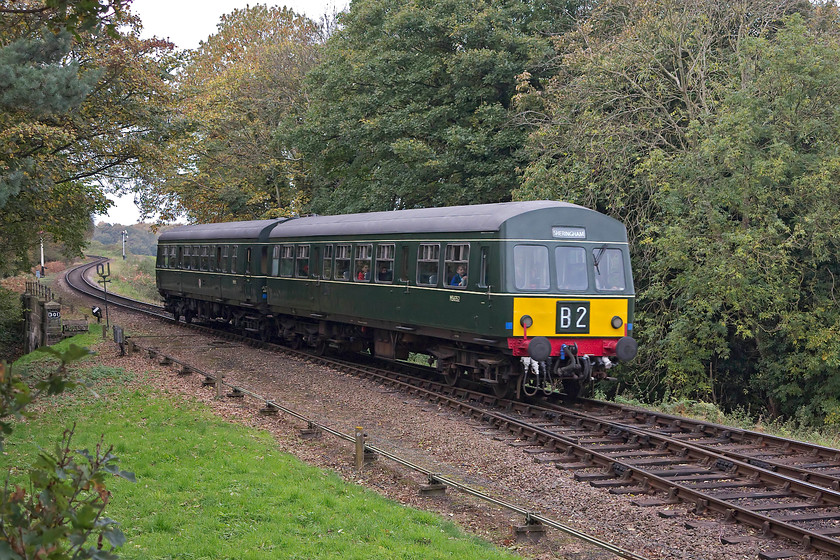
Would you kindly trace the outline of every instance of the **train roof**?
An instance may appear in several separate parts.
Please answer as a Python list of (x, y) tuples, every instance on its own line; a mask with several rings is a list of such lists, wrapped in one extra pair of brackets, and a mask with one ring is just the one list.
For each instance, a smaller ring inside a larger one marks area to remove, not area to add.
[[(395, 234), (499, 231), (506, 222), (527, 213), (546, 211), (556, 214), (558, 210), (565, 216), (576, 216), (578, 220), (591, 221), (601, 219), (615, 221), (608, 217), (578, 205), (556, 201), (524, 201), (503, 203), (415, 209), (392, 211), (296, 218), (276, 225), (271, 232), (270, 238), (348, 235), (372, 235)], [(571, 223), (554, 225), (576, 225)]]
[(258, 220), (189, 225), (177, 227), (164, 232), (159, 236), (159, 241), (183, 241), (245, 239), (256, 239), (265, 240), (272, 228), (287, 219), (271, 219), (269, 220)]

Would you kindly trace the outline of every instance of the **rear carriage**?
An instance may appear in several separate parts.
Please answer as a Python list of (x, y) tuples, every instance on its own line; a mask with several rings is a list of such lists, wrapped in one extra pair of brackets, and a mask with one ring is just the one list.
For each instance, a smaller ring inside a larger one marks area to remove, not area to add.
[[(568, 203), (540, 201), (300, 218), (255, 224), (252, 238), (225, 239), (231, 224), (189, 226), (171, 231), (160, 240), (164, 258), (159, 264), (160, 289), (173, 313), (187, 310), (205, 319), (233, 321), (264, 336), (318, 349), (365, 350), (387, 359), (406, 358), (411, 351), (429, 355), (449, 383), (465, 377), (490, 385), (500, 394), (563, 390), (575, 394), (584, 380), (605, 376), (614, 359), (631, 359), (637, 349), (631, 336), (634, 295), (626, 233), (620, 222), (593, 211)], [(181, 244), (195, 248), (197, 231), (188, 228), (217, 228), (224, 233), (205, 238), (208, 255), (219, 254), (219, 260), (208, 259), (207, 270), (187, 271), (177, 257)], [(205, 272), (220, 286), (245, 281), (261, 290), (259, 298), (207, 290), (182, 277)], [(222, 258), (223, 247), (234, 243), (243, 261), (237, 270)], [(177, 294), (164, 279), (171, 273), (171, 254), (182, 278)]]

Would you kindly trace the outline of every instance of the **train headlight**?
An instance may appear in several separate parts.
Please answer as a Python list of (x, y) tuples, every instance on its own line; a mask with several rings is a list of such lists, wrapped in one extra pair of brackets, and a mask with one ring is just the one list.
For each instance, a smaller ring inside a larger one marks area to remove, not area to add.
[(520, 319), (520, 323), (525, 329), (530, 328), (533, 324), (533, 320), (531, 316), (526, 314), (527, 315), (523, 315)]
[(614, 329), (619, 329), (623, 324), (623, 320), (618, 316), (614, 316), (611, 320), (611, 324)]

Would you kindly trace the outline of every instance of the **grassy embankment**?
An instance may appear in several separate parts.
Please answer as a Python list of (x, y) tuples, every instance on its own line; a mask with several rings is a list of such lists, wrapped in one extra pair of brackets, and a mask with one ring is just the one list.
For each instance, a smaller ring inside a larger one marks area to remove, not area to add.
[[(228, 423), (215, 416), (207, 407), (156, 393), (140, 384), (125, 370), (96, 364), (96, 358), (89, 358), (74, 367), (77, 376), (91, 385), (51, 399), (32, 420), (17, 424), (0, 459), (3, 470), (11, 468), (18, 483), (40, 447), (51, 449), (66, 428), (76, 422), (76, 434), (72, 447), (93, 449), (103, 433), (120, 461), (120, 468), (136, 473), (136, 484), (115, 477), (108, 486), (115, 493), (106, 515), (121, 522), (128, 541), (119, 553), (122, 558), (258, 559), (375, 558), (449, 558), (478, 559), (515, 558), (511, 554), (461, 532), (457, 527), (433, 514), (406, 508), (360, 487), (344, 483), (337, 475), (307, 466), (294, 457), (278, 451), (276, 441), (267, 433)], [(21, 358), (15, 367), (44, 367), (44, 360), (35, 354)], [(97, 337), (84, 334), (69, 341), (91, 346)]]

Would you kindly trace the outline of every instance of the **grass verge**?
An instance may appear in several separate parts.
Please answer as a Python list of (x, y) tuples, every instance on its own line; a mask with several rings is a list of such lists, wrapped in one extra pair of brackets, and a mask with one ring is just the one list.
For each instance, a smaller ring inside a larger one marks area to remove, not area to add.
[(119, 553), (121, 558), (166, 559), (365, 559), (372, 558), (423, 559), (449, 558), (474, 559), (517, 558), (478, 539), (463, 534), (457, 527), (435, 515), (406, 508), (358, 486), (346, 484), (337, 475), (305, 465), (292, 456), (278, 451), (272, 437), (267, 433), (223, 422), (206, 407), (155, 394), (147, 389), (126, 388), (132, 376), (120, 368), (81, 365), (76, 372), (92, 388), (78, 388), (40, 407), (38, 416), (16, 426), (0, 462), (19, 483), (38, 450), (55, 444), (66, 427), (77, 424), (73, 448), (94, 448), (103, 434), (120, 460), (120, 468), (136, 472), (137, 484), (116, 478), (108, 486), (115, 493), (106, 515), (121, 522), (128, 541)]

